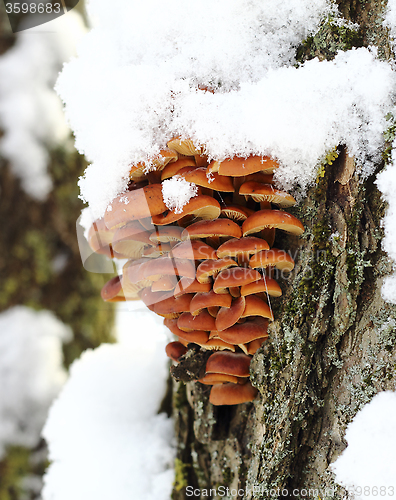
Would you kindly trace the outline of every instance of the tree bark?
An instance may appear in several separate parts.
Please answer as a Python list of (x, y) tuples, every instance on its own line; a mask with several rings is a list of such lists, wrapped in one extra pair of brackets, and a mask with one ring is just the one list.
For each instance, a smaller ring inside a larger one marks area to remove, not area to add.
[[(341, 146), (339, 155), (332, 165), (326, 165), (316, 185), (310, 189), (304, 201), (290, 212), (300, 218), (306, 227), (306, 234), (301, 238), (277, 234), (276, 247), (290, 250), (296, 261), (296, 268), (282, 284), (283, 296), (272, 301), (275, 319), (270, 328), (270, 340), (254, 355), (251, 365), (251, 382), (260, 392), (255, 402), (236, 406), (215, 407), (208, 402), (208, 387), (195, 382), (182, 383), (173, 382), (173, 407), (178, 445), (173, 499), (196, 498), (216, 498), (213, 489), (217, 489), (218, 497), (240, 499), (278, 498), (286, 495), (304, 497), (302, 490), (316, 489), (320, 498), (341, 498), (345, 492), (334, 484), (334, 477), (329, 467), (347, 446), (344, 437), (346, 427), (361, 407), (379, 391), (396, 390), (395, 367), (396, 348), (395, 343), (396, 307), (381, 300), (382, 278), (391, 271), (390, 261), (381, 248), (382, 233), (381, 224), (385, 208), (375, 184), (375, 176), (385, 165), (379, 165), (375, 174), (363, 181), (356, 171), (354, 161)], [(344, 17), (360, 24), (360, 31), (351, 39), (343, 39), (338, 32), (331, 32), (325, 23), (317, 35), (306, 41), (298, 50), (300, 62), (316, 56), (329, 59), (341, 48), (377, 44), (381, 58), (389, 58), (391, 53), (387, 31), (382, 27), (385, 5), (372, 1), (341, 1), (339, 7)], [(229, 489), (228, 495), (221, 495), (220, 485)]]

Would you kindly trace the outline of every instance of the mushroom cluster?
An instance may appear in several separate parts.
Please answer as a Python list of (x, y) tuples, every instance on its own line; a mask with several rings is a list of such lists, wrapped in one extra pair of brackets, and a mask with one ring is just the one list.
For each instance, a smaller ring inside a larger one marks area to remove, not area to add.
[[(249, 367), (252, 356), (267, 338), (267, 323), (273, 320), (270, 297), (279, 297), (282, 292), (273, 275), (273, 269), (291, 271), (295, 264), (287, 251), (273, 248), (276, 228), (300, 236), (304, 231), (303, 223), (283, 209), (295, 204), (294, 197), (274, 187), (272, 176), (279, 163), (268, 157), (251, 156), (209, 162), (202, 148), (195, 147), (191, 140), (183, 140), (178, 137), (169, 141), (165, 150), (148, 165), (140, 164), (131, 167), (128, 191), (118, 196), (107, 209), (103, 219), (95, 221), (89, 232), (89, 243), (93, 251), (117, 258), (128, 259), (120, 276), (111, 279), (102, 289), (102, 298), (106, 301), (113, 301), (141, 299), (149, 309), (164, 318), (164, 323), (178, 340), (167, 344), (166, 354), (177, 363), (187, 352), (192, 343), (213, 352), (207, 360), (204, 377), (199, 378), (199, 383), (211, 385), (210, 400), (214, 405), (238, 404), (253, 400), (258, 392), (249, 381)], [(176, 177), (194, 185), (194, 196), (179, 210), (167, 208), (163, 195), (163, 182)]]

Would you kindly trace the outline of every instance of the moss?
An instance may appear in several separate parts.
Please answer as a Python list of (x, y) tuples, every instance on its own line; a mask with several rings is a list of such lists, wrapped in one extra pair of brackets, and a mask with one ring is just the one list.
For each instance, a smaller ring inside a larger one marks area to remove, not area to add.
[(310, 36), (298, 47), (296, 55), (296, 60), (300, 63), (318, 56), (322, 59), (330, 60), (334, 58), (338, 51), (344, 51), (349, 50), (353, 47), (361, 47), (363, 44), (363, 38), (361, 30), (345, 24), (338, 23), (333, 17), (329, 16), (322, 23), (319, 29), (314, 35)]
[(174, 466), (175, 468), (175, 475), (174, 488), (177, 493), (188, 486), (188, 471), (191, 466), (190, 464), (186, 464), (181, 461), (181, 460), (177, 458), (176, 457)]
[(38, 477), (42, 476), (47, 465), (46, 460), (31, 460), (31, 450), (17, 446), (12, 446), (7, 449), (6, 457), (0, 461), (0, 500), (14, 500), (18, 498), (34, 498), (36, 494), (29, 495), (29, 492), (24, 490), (22, 480), (28, 475), (33, 475)]
[(176, 391), (174, 392), (173, 401), (173, 405), (176, 410), (179, 410), (184, 408), (188, 403), (187, 397), (186, 386), (183, 382), (179, 382)]
[(222, 472), (223, 476), (223, 479), (225, 486), (230, 486), (235, 476), (230, 467), (225, 467)]

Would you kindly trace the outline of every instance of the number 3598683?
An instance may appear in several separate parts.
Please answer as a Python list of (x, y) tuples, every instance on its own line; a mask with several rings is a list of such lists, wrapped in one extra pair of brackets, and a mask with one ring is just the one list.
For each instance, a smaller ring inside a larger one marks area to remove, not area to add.
[(6, 10), (7, 14), (15, 13), (16, 14), (21, 13), (25, 14), (30, 13), (28, 14), (43, 13), (61, 13), (61, 3), (53, 3), (55, 4), (49, 3), (37, 3), (39, 4), (33, 3), (6, 3)]

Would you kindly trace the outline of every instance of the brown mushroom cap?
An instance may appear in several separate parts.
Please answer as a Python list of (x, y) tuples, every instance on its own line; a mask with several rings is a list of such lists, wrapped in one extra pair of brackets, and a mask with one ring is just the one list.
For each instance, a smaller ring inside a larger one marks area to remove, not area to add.
[(260, 171), (265, 174), (271, 174), (280, 166), (277, 162), (266, 156), (251, 156), (247, 158), (236, 157), (232, 159), (227, 159), (223, 161), (214, 161), (209, 164), (208, 169), (208, 173), (217, 172), (221, 175), (236, 177), (242, 177)]
[(238, 238), (242, 237), (242, 229), (234, 222), (224, 218), (216, 218), (215, 220), (199, 221), (192, 224), (183, 230), (182, 235), (181, 234), (183, 240), (190, 239), (197, 239), (215, 236)]
[(173, 257), (177, 258), (181, 258), (191, 260), (217, 260), (216, 251), (211, 247), (205, 243), (199, 240), (188, 240), (178, 244), (174, 246), (171, 253)]
[(177, 325), (181, 330), (188, 331), (200, 330), (205, 331), (209, 331), (215, 329), (215, 320), (206, 310), (202, 310), (198, 315), (194, 316), (188, 312), (183, 313), (178, 319)]
[(193, 143), (191, 139), (183, 139), (179, 136), (171, 139), (167, 144), (168, 148), (172, 149), (183, 155), (189, 156), (200, 155), (204, 152), (202, 147), (196, 147)]
[(201, 283), (211, 283), (211, 276), (217, 276), (220, 272), (233, 266), (237, 265), (235, 261), (231, 258), (227, 257), (222, 259), (214, 260), (207, 260), (201, 263), (198, 267), (196, 271), (196, 279)]
[(163, 291), (169, 291), (174, 290), (175, 287), (177, 283), (177, 279), (176, 276), (170, 275), (164, 275), (159, 279), (154, 282), (151, 287), (152, 292)]
[(224, 405), (235, 405), (253, 401), (258, 394), (258, 390), (251, 385), (249, 381), (244, 385), (232, 383), (214, 384), (211, 390), (209, 400), (212, 404), (217, 406)]
[(169, 275), (185, 276), (194, 279), (195, 277), (195, 267), (194, 262), (184, 259), (172, 259), (167, 256), (165, 257), (161, 257), (140, 263), (137, 267), (131, 266), (126, 269), (129, 278), (132, 283), (136, 283), (144, 279), (151, 279), (156, 276)]
[(245, 354), (253, 356), (256, 352), (262, 345), (267, 339), (267, 336), (263, 338), (256, 339), (247, 344), (238, 346), (245, 352)]
[(197, 381), (199, 382), (206, 385), (220, 384), (228, 382), (235, 384), (238, 384), (239, 380), (242, 380), (239, 378), (231, 375), (223, 374), (209, 373), (211, 374), (207, 374), (202, 378)]
[(270, 278), (265, 276), (258, 280), (248, 284), (241, 286), (241, 296), (247, 296), (253, 294), (264, 292), (272, 296), (278, 297), (282, 295), (282, 291), (280, 287), (276, 281), (272, 278)]
[(162, 197), (162, 188), (161, 184), (152, 184), (141, 188), (121, 194), (115, 198), (105, 212), (104, 219), (106, 225), (110, 230), (123, 225), (132, 220), (136, 220), (160, 214), (168, 209), (167, 208)]
[(278, 228), (296, 235), (301, 235), (304, 231), (304, 227), (300, 221), (295, 217), (287, 212), (276, 210), (265, 209), (257, 212), (250, 216), (244, 221), (242, 226), (243, 236), (258, 232), (266, 228)]
[[(227, 288), (232, 287), (241, 286), (251, 282), (259, 280), (261, 278), (261, 274), (258, 271), (252, 272), (252, 268), (236, 267), (231, 269), (227, 269), (218, 274), (214, 282), (213, 289), (215, 293), (220, 294), (227, 293)], [(197, 278), (198, 276), (198, 269), (197, 271)]]
[(229, 240), (224, 243), (217, 249), (216, 253), (219, 259), (227, 256), (232, 257), (248, 257), (252, 255), (257, 253), (262, 250), (268, 250), (269, 246), (267, 242), (261, 238), (253, 237), (244, 237), (240, 238), (234, 238)]
[[(197, 218), (208, 219), (215, 219), (220, 215), (221, 211), (220, 205), (215, 199), (210, 196), (203, 195), (199, 195), (194, 197), (185, 205), (180, 213), (176, 213), (173, 211), (169, 211), (166, 207), (155, 215), (153, 213), (152, 217), (153, 223), (157, 225), (165, 225), (173, 223), (181, 219), (187, 215), (192, 215)], [(161, 201), (162, 199), (162, 193), (161, 195)]]
[(116, 276), (112, 278), (102, 287), (101, 294), (102, 299), (107, 302), (113, 302), (124, 301), (125, 299), (122, 287), (121, 276)]
[(194, 167), (195, 169), (196, 165), (194, 159), (186, 157), (187, 158), (180, 158), (176, 161), (172, 163), (169, 163), (162, 171), (161, 176), (161, 180), (165, 180), (170, 178), (175, 175), (182, 169), (186, 167)]
[(182, 344), (179, 342), (175, 341), (175, 342), (168, 343), (165, 349), (167, 356), (173, 360), (173, 361), (178, 362), (179, 358), (186, 353), (188, 349)]
[(154, 228), (156, 229), (151, 233), (149, 238), (152, 243), (158, 243), (181, 242), (181, 234), (183, 229), (178, 226), (167, 226), (163, 227)]
[(118, 253), (129, 259), (137, 259), (141, 257), (145, 249), (152, 245), (152, 243), (149, 238), (150, 236), (150, 232), (144, 230), (138, 221), (132, 221), (121, 227), (114, 232), (112, 247)]
[(186, 168), (178, 172), (180, 176), (184, 178), (187, 182), (193, 183), (199, 186), (218, 191), (223, 192), (234, 192), (234, 188), (231, 177), (225, 176), (221, 176), (217, 174), (213, 174), (208, 177), (206, 173), (206, 167), (201, 167)]
[(239, 190), (239, 194), (246, 197), (251, 196), (254, 201), (259, 202), (265, 202), (265, 201), (276, 204), (282, 207), (288, 207), (292, 206), (296, 204), (296, 200), (289, 193), (279, 190), (275, 188), (270, 184), (264, 184), (252, 181), (243, 183)]
[(280, 270), (291, 271), (294, 267), (295, 263), (291, 256), (287, 252), (283, 250), (273, 248), (271, 249), (262, 251), (255, 255), (250, 259), (249, 264), (252, 268), (265, 268), (269, 266), (274, 266)]
[[(216, 319), (216, 330), (221, 331), (231, 327), (240, 319), (245, 309), (245, 297), (239, 297), (234, 300), (229, 308), (221, 307), (217, 314)], [(218, 295), (222, 297), (224, 295)]]
[(268, 320), (261, 317), (256, 317), (252, 320), (249, 320), (243, 323), (238, 323), (229, 328), (222, 331), (217, 331), (216, 333), (218, 337), (225, 341), (236, 345), (248, 343), (258, 338), (267, 337), (267, 332)]
[(241, 318), (244, 318), (252, 316), (259, 316), (270, 319), (272, 322), (274, 319), (273, 314), (268, 304), (256, 295), (249, 295), (244, 299), (246, 299), (245, 308), (242, 314), (241, 313)]
[(168, 163), (175, 162), (178, 158), (178, 154), (173, 150), (169, 149), (165, 149), (160, 151), (159, 155), (158, 155), (147, 162), (143, 162), (131, 167), (129, 176), (133, 180), (139, 180), (145, 177), (146, 175), (145, 171), (154, 170), (162, 170)]
[(210, 356), (206, 364), (205, 373), (218, 373), (232, 375), (239, 377), (249, 377), (249, 369), (251, 357), (241, 353), (217, 352)]
[(95, 253), (105, 253), (107, 256), (110, 252), (114, 231), (110, 231), (106, 226), (103, 218), (94, 221), (90, 228), (89, 228), (87, 240), (90, 247)]
[(191, 301), (193, 297), (193, 294), (185, 294), (177, 298), (172, 295), (172, 296), (154, 304), (154, 312), (159, 315), (168, 318), (176, 318), (182, 313), (189, 311)]
[(214, 338), (210, 339), (204, 344), (202, 346), (204, 349), (209, 350), (219, 351), (228, 350), (235, 352), (235, 345), (223, 341), (219, 338)]
[(227, 205), (221, 208), (221, 215), (228, 218), (233, 220), (242, 222), (248, 218), (248, 217), (254, 213), (254, 210), (249, 209), (249, 208), (238, 205)]
[(163, 292), (155, 292), (151, 291), (150, 287), (145, 287), (147, 288), (142, 289), (139, 294), (141, 299), (145, 305), (150, 309), (148, 310), (154, 311), (155, 304), (159, 303), (167, 299), (172, 296), (172, 292), (167, 291)]
[(171, 248), (170, 244), (166, 243), (158, 243), (160, 244), (149, 247), (146, 247), (143, 251), (141, 255), (142, 257), (153, 258), (157, 258), (165, 255), (169, 253), (171, 249)]
[(193, 331), (186, 332), (180, 329), (177, 325), (179, 319), (174, 319), (164, 318), (164, 325), (176, 336), (183, 341), (189, 343), (195, 343), (199, 345), (203, 345), (209, 340), (209, 336), (207, 332), (201, 330)]
[(185, 293), (193, 293), (206, 292), (210, 291), (212, 287), (210, 283), (201, 283), (194, 279), (182, 277), (176, 286), (174, 291), (174, 295), (177, 296), (181, 295)]
[(228, 308), (231, 306), (232, 298), (230, 294), (225, 294), (219, 295), (215, 293), (211, 289), (211, 291), (203, 293), (199, 293), (195, 294), (190, 304), (190, 311), (193, 316), (195, 316), (200, 313), (204, 309), (214, 306)]

